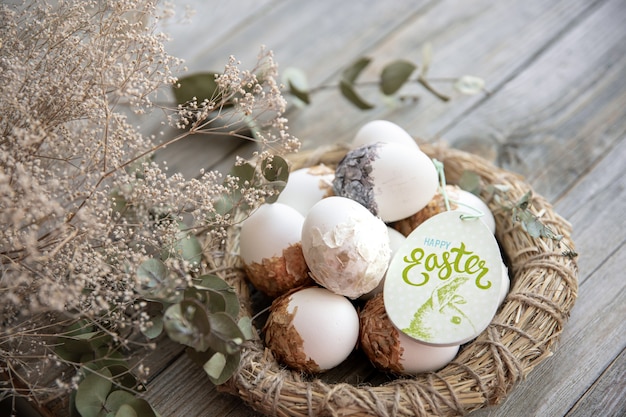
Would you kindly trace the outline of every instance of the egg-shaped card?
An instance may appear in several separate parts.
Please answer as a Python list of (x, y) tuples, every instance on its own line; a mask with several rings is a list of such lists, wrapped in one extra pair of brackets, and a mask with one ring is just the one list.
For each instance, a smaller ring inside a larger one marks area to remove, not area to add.
[(500, 288), (502, 284), (502, 259), (498, 244), (492, 233), (479, 218), (462, 211), (454, 210), (440, 213), (428, 219), (407, 236), (405, 243), (399, 248), (392, 259), (386, 275), (384, 287), (384, 302), (387, 314), (394, 325), (405, 334), (421, 342), (434, 345), (458, 345), (473, 339), (489, 325), (499, 305)]

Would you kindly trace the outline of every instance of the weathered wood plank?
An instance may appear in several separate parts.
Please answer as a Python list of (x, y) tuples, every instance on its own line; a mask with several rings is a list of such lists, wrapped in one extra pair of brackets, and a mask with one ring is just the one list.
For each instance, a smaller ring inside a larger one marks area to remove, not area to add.
[(626, 84), (622, 82), (626, 73), (626, 28), (623, 23), (626, 13), (620, 0), (606, 2), (541, 54), (534, 63), (508, 83), (485, 103), (445, 132), (445, 138), (453, 144), (461, 144), (471, 137), (491, 140), (499, 157), (500, 164), (513, 171), (523, 174), (539, 193), (553, 200), (563, 193), (582, 175), (615, 145), (615, 141), (626, 132)]
[[(498, 407), (492, 410), (478, 411), (471, 417), (488, 416), (506, 416), (517, 415), (522, 409), (525, 415), (542, 416), (557, 416), (564, 415), (599, 377), (616, 356), (620, 354), (626, 346), (626, 323), (623, 319), (626, 315), (626, 286), (624, 282), (622, 272), (626, 266), (626, 260), (616, 250), (603, 266), (597, 270), (580, 286), (579, 297), (563, 334), (555, 355), (537, 367), (525, 381), (521, 382), (505, 401)], [(624, 250), (626, 245), (622, 244), (617, 250)]]
[(162, 373), (155, 378), (149, 386), (146, 397), (162, 416), (175, 416), (198, 417), (212, 415), (219, 416), (223, 415), (239, 405), (241, 401), (236, 397), (218, 392), (202, 369), (185, 355), (181, 355), (168, 369), (166, 373)]
[[(500, 407), (478, 412), (472, 417), (514, 415), (516, 411), (522, 409), (530, 415), (564, 415), (587, 390), (601, 378), (604, 371), (626, 346), (626, 325), (622, 319), (626, 314), (626, 283), (623, 279), (623, 271), (626, 266), (626, 261), (620, 252), (626, 247), (626, 229), (623, 218), (615, 215), (626, 211), (626, 192), (622, 178), (626, 175), (626, 166), (623, 162), (626, 155), (626, 139), (622, 138), (617, 147), (610, 153), (555, 206), (556, 211), (576, 212), (571, 218), (575, 233), (575, 241), (580, 243), (577, 248), (581, 253), (579, 261), (580, 271), (579, 297), (563, 333), (555, 354), (535, 369), (511, 394)], [(615, 389), (626, 395), (626, 385)], [(622, 225), (610, 224), (621, 218)], [(598, 233), (598, 230), (610, 230), (610, 233)]]
[(577, 403), (571, 411), (567, 413), (567, 417), (583, 417), (595, 415), (600, 415), (606, 417), (621, 417), (626, 415), (626, 390), (624, 382), (626, 381), (626, 351), (623, 351), (613, 362), (601, 377), (581, 399)]
[[(203, 3), (193, 3), (198, 12), (189, 29), (176, 25), (167, 28), (178, 42), (170, 45), (170, 53), (185, 58), (193, 71), (221, 70), (231, 54), (242, 61), (242, 68), (253, 68), (262, 43), (273, 50), (280, 67), (295, 66), (305, 69), (312, 85), (316, 85), (337, 70), (337, 66), (346, 64), (396, 29), (406, 19), (420, 12), (429, 2), (425, 0), (416, 1), (404, 0), (388, 3), (369, 0), (365, 2), (281, 2), (277, 1), (253, 8), (254, 13), (237, 17), (235, 26), (229, 20), (235, 10), (247, 10), (248, 0), (237, 0), (219, 8), (225, 15), (222, 19), (229, 24), (217, 34), (209, 33), (200, 45), (188, 42), (210, 27), (203, 24), (207, 6)], [(233, 164), (236, 156), (232, 152), (243, 143), (228, 137), (217, 138), (196, 135), (175, 143), (157, 154), (157, 162), (167, 161), (171, 171), (179, 171), (187, 176), (196, 176), (201, 168), (217, 169), (224, 172)], [(249, 146), (236, 153), (245, 157), (251, 154), (253, 148)], [(165, 131), (164, 140), (176, 134), (170, 129)], [(163, 129), (159, 124), (146, 129), (157, 132)], [(227, 161), (219, 164), (226, 154)], [(341, 55), (341, 63), (336, 59)]]
[[(547, 46), (575, 21), (595, 6), (597, 2), (579, 1), (557, 1), (549, 2), (533, 0), (524, 2), (514, 1), (476, 1), (465, 3), (460, 8), (455, 1), (441, 1), (421, 14), (415, 16), (374, 47), (359, 52), (375, 58), (370, 70), (362, 75), (362, 79), (376, 79), (381, 66), (395, 59), (404, 58), (420, 64), (422, 46), (429, 41), (433, 46), (433, 60), (430, 71), (431, 77), (450, 77), (471, 74), (485, 78), (489, 90), (496, 90), (522, 70)], [(319, 144), (350, 140), (360, 125), (375, 118), (384, 118), (400, 124), (414, 136), (431, 140), (437, 137), (453, 120), (486, 100), (482, 95), (470, 97), (455, 94), (446, 83), (439, 87), (455, 98), (449, 103), (441, 102), (421, 88), (407, 88), (406, 93), (419, 93), (421, 98), (417, 105), (398, 107), (381, 106), (366, 112), (356, 110), (334, 91), (321, 93), (312, 106), (302, 111), (289, 115), (292, 129), (310, 148)], [(335, 66), (349, 61), (342, 56)], [(337, 82), (336, 74), (325, 82)]]
[(580, 276), (580, 282), (584, 282), (594, 270), (600, 267), (611, 253), (622, 244), (626, 238), (626, 217), (622, 214), (626, 212), (626, 194), (624, 178), (626, 174), (626, 139), (623, 135), (620, 142), (608, 152), (604, 158), (561, 199), (557, 203), (555, 207), (560, 214), (567, 217), (573, 226), (573, 239), (581, 255), (579, 260)]

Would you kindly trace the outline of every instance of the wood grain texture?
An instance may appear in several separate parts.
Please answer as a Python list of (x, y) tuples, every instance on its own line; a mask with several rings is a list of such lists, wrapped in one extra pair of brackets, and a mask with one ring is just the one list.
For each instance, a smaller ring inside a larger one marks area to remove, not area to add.
[(568, 413), (566, 417), (582, 417), (596, 415), (600, 415), (608, 417), (620, 417), (626, 415), (626, 396), (624, 392), (624, 381), (626, 381), (626, 351), (623, 351), (611, 364), (603, 374)]
[[(434, 44), (433, 76), (446, 76), (471, 72), (487, 79), (491, 96), (457, 97), (445, 104), (420, 92), (422, 99), (415, 107), (390, 108), (382, 106), (368, 112), (355, 111), (333, 91), (320, 93), (314, 106), (290, 112), (291, 124), (307, 148), (350, 139), (359, 125), (370, 119), (383, 118), (397, 122), (416, 136), (431, 139), (438, 138), (488, 157), (509, 169), (524, 174), (537, 191), (555, 202), (556, 210), (571, 222), (580, 256), (580, 281), (579, 298), (555, 354), (532, 372), (501, 405), (476, 412), (471, 416), (535, 415), (539, 416), (584, 415), (591, 410), (600, 410), (607, 415), (618, 415), (623, 410), (626, 387), (617, 383), (623, 374), (623, 352), (626, 346), (623, 270), (626, 266), (619, 250), (624, 250), (625, 234), (625, 210), (624, 182), (626, 155), (626, 84), (621, 82), (626, 74), (626, 31), (621, 23), (624, 9), (618, 0), (586, 2), (474, 2), (455, 8), (449, 0), (424, 4), (375, 39), (371, 33), (364, 39), (348, 39), (351, 50), (337, 59), (335, 45), (322, 45), (308, 64), (306, 52), (290, 55), (290, 47), (282, 45), (287, 62), (307, 68), (319, 83), (332, 82), (345, 59), (365, 53), (379, 60), (364, 77), (375, 77), (382, 63), (400, 56), (418, 61), (420, 48), (427, 40)], [(249, 416), (257, 414), (235, 398), (219, 394), (197, 370), (182, 372), (173, 368), (155, 378), (156, 390), (149, 392), (167, 414)], [(286, 16), (289, 7), (284, 3), (247, 29), (242, 29), (229, 40), (231, 47), (263, 25), (263, 20)], [(330, 375), (336, 380), (377, 382), (358, 356), (353, 373)], [(175, 385), (184, 378), (189, 378), (212, 403), (206, 409), (196, 401), (197, 391)], [(168, 386), (176, 400), (166, 400), (164, 386)], [(174, 363), (178, 370), (188, 361), (182, 356)], [(308, 28), (308, 18), (299, 24)], [(336, 12), (339, 20), (346, 9)], [(339, 36), (350, 36), (339, 30)], [(290, 18), (301, 19), (296, 13)], [(267, 39), (275, 35), (271, 30)]]
[[(401, 93), (420, 95), (418, 103), (401, 106), (382, 99), (374, 89), (363, 89), (365, 97), (379, 104), (375, 109), (363, 112), (355, 109), (332, 88), (314, 95), (311, 107), (289, 110), (290, 128), (307, 149), (350, 140), (360, 125), (377, 118), (396, 122), (414, 136), (427, 141), (440, 140), (483, 156), (512, 171), (523, 174), (536, 191), (554, 204), (556, 211), (572, 223), (574, 241), (579, 252), (579, 297), (553, 356), (538, 366), (500, 405), (472, 413), (471, 417), (540, 416), (617, 416), (626, 415), (626, 283), (624, 279), (626, 231), (626, 30), (626, 6), (622, 0), (516, 0), (459, 2), (454, 0), (342, 1), (235, 0), (221, 3), (189, 0), (197, 12), (190, 22), (164, 27), (172, 32), (171, 52), (185, 58), (191, 71), (220, 70), (231, 53), (243, 61), (243, 67), (253, 65), (261, 43), (273, 50), (281, 69), (292, 66), (305, 70), (313, 87), (336, 83), (343, 67), (362, 54), (375, 58), (370, 68), (362, 74), (362, 80), (375, 80), (384, 64), (401, 57), (420, 64), (423, 44), (431, 42), (434, 54), (429, 75), (440, 78), (471, 74), (485, 78), (490, 95), (461, 96), (443, 82), (435, 85), (453, 98), (444, 104), (416, 85), (406, 86)], [(199, 367), (191, 362), (176, 343), (165, 341), (147, 359), (152, 372), (147, 397), (163, 416), (214, 416), (247, 417), (259, 415), (236, 397), (219, 393)], [(237, 153), (248, 156), (255, 146), (223, 138), (192, 137), (160, 152), (157, 159), (190, 177), (204, 168), (228, 169)], [(374, 372), (358, 352), (350, 358), (355, 367), (347, 374), (344, 367), (331, 372), (327, 378), (337, 381), (381, 383), (387, 376)]]
[[(580, 252), (580, 281), (579, 296), (555, 354), (535, 369), (509, 396), (500, 407), (476, 412), (472, 416), (507, 416), (523, 410), (525, 415), (552, 416), (565, 415), (598, 379), (626, 347), (626, 324), (623, 319), (626, 315), (626, 283), (623, 279), (623, 271), (626, 266), (626, 261), (621, 254), (626, 245), (626, 232), (623, 217), (616, 217), (615, 213), (625, 213), (624, 181), (614, 181), (626, 175), (626, 139), (622, 138), (617, 149), (611, 152), (555, 206), (556, 211), (577, 210), (571, 219), (574, 232), (574, 239)], [(626, 386), (622, 384), (612, 388), (626, 397)], [(618, 400), (613, 406), (616, 413), (623, 406)], [(620, 218), (621, 227), (613, 223)], [(594, 253), (593, 247), (604, 249)], [(601, 230), (612, 230), (602, 234)], [(612, 410), (606, 409), (608, 416)]]
[(511, 80), (489, 99), (446, 132), (444, 137), (453, 145), (460, 145), (469, 136), (493, 139), (497, 152), (499, 165), (526, 176), (539, 192), (550, 199), (558, 198), (589, 167), (611, 148), (626, 130), (626, 84), (621, 81), (626, 73), (626, 31), (623, 24), (623, 1), (607, 1), (542, 52), (533, 63)]

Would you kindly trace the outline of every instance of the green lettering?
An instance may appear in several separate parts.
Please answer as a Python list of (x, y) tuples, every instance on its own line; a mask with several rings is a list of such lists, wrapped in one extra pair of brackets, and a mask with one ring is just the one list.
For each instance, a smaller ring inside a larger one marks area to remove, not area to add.
[(422, 248), (415, 248), (411, 253), (410, 258), (406, 256), (404, 258), (404, 262), (410, 264), (404, 268), (402, 272), (402, 277), (405, 282), (410, 285), (415, 286), (421, 286), (427, 283), (429, 279), (429, 275), (426, 273), (421, 273), (424, 278), (422, 282), (416, 283), (412, 282), (408, 275), (409, 271), (415, 266), (420, 264), (422, 259), (424, 256), (424, 252)]

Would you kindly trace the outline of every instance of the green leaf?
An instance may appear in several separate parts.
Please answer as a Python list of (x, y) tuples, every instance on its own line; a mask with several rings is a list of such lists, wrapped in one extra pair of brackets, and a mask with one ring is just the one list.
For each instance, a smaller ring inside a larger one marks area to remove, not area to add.
[(238, 315), (240, 307), (239, 298), (233, 287), (216, 275), (205, 275), (200, 277), (200, 282), (196, 284), (195, 283), (193, 288), (203, 291), (206, 297), (205, 301), (208, 307), (210, 312), (225, 312), (234, 317)]
[(273, 155), (262, 160), (261, 169), (262, 173), (266, 180), (271, 181), (282, 181), (287, 182), (289, 175), (289, 166), (285, 159), (277, 155)]
[(179, 343), (192, 347), (197, 350), (204, 351), (209, 347), (211, 335), (211, 325), (204, 306), (198, 301), (193, 299), (185, 299), (180, 302), (169, 307), (166, 311), (164, 317), (164, 327), (170, 339)]
[(210, 350), (207, 352), (199, 353), (188, 350), (188, 352), (193, 361), (201, 365), (209, 377), (209, 378), (213, 384), (218, 385), (222, 384), (228, 380), (238, 369), (241, 358), (240, 352), (228, 355)]
[(176, 234), (177, 241), (175, 245), (175, 251), (182, 259), (194, 265), (199, 265), (202, 258), (202, 246), (197, 238), (183, 222), (179, 222), (179, 227), (180, 231)]
[(139, 417), (139, 416), (143, 417), (143, 414), (139, 415), (132, 407), (126, 404), (123, 404), (117, 411), (114, 416), (115, 417)]
[(360, 96), (355, 90), (354, 83), (363, 70), (368, 66), (371, 61), (371, 59), (367, 57), (361, 57), (354, 62), (342, 71), (342, 79), (340, 80), (339, 87), (341, 94), (349, 101), (358, 108), (362, 110), (367, 110), (373, 108), (374, 106), (363, 99)]
[(466, 75), (461, 77), (456, 80), (453, 86), (456, 90), (463, 94), (469, 95), (473, 95), (478, 93), (484, 90), (485, 84), (484, 80), (478, 77), (473, 76), (469, 75)]
[(346, 81), (349, 84), (353, 84), (361, 73), (371, 62), (371, 58), (365, 57), (361, 57), (354, 62), (348, 67), (342, 71), (342, 80)]
[(211, 101), (216, 100), (220, 100), (221, 93), (215, 79), (217, 73), (213, 72), (199, 72), (186, 77), (179, 78), (180, 87), (173, 87), (173, 91), (177, 104), (184, 104), (191, 101), (196, 98), (199, 103), (206, 99)]
[(227, 363), (225, 355), (219, 352), (217, 352), (204, 364), (203, 368), (209, 377), (213, 379), (218, 379), (222, 374)]
[(92, 352), (98, 348), (111, 342), (112, 337), (103, 331), (95, 331), (95, 327), (85, 320), (79, 320), (66, 328), (64, 332), (60, 334), (56, 341), (55, 353), (63, 359), (76, 362), (80, 361), (82, 356)]
[(139, 285), (138, 292), (143, 295), (154, 295), (167, 279), (168, 271), (167, 267), (161, 260), (154, 258), (150, 258), (143, 262), (139, 267), (137, 271), (137, 276), (139, 280)]
[(114, 412), (116, 417), (130, 417), (134, 416), (147, 417), (156, 417), (156, 413), (151, 406), (146, 400), (137, 397), (129, 392), (121, 390), (117, 390), (112, 392), (107, 398), (106, 405), (107, 410)]
[(225, 354), (232, 354), (238, 351), (246, 338), (242, 332), (234, 318), (226, 313), (222, 312), (211, 314), (208, 317), (211, 329), (210, 342), (210, 347), (212, 349)]
[(360, 96), (355, 90), (353, 85), (343, 80), (339, 84), (340, 91), (342, 95), (356, 107), (362, 110), (368, 110), (374, 108), (374, 106), (363, 99)]
[(458, 186), (462, 189), (466, 191), (470, 192), (476, 195), (480, 194), (481, 188), (481, 178), (476, 172), (465, 170), (462, 174), (458, 182)]
[(254, 338), (255, 334), (254, 333), (253, 327), (252, 320), (249, 316), (244, 316), (239, 319), (238, 323), (238, 327), (239, 327), (246, 340), (250, 340)]
[(285, 159), (277, 155), (274, 155), (263, 160), (261, 166), (261, 171), (264, 177), (268, 182), (265, 187), (276, 192), (273, 195), (266, 197), (266, 203), (273, 203), (278, 199), (280, 192), (284, 189), (287, 184), (289, 173), (289, 166)]
[(407, 81), (417, 66), (410, 62), (405, 60), (397, 60), (385, 66), (381, 73), (380, 88), (383, 94), (387, 95), (391, 95), (397, 92)]
[(76, 408), (82, 417), (98, 417), (99, 413), (102, 411), (108, 395), (111, 390), (112, 385), (111, 378), (111, 374), (109, 370), (105, 368), (100, 370), (100, 374), (92, 373), (88, 374), (82, 382), (78, 385), (75, 402)]
[(158, 337), (162, 333), (164, 328), (163, 319), (161, 316), (153, 316), (150, 321), (151, 321), (153, 325), (148, 328), (142, 330), (142, 334), (149, 339), (154, 339)]
[(310, 104), (310, 97), (308, 91), (301, 90), (296, 87), (291, 81), (288, 81), (289, 93), (307, 105)]
[(232, 167), (229, 175), (238, 179), (239, 186), (245, 186), (245, 183), (253, 183), (256, 175), (256, 170), (254, 166), (249, 163), (245, 163), (241, 164), (237, 164)]
[(310, 104), (309, 87), (308, 89), (306, 74), (301, 70), (297, 68), (291, 67), (287, 67), (283, 72), (282, 77), (283, 83), (289, 87), (289, 93), (301, 101), (306, 104)]
[(422, 46), (421, 55), (422, 53), (422, 64), (420, 74), (422, 78), (426, 77), (432, 62), (432, 55), (433, 57), (432, 48), (432, 44), (428, 42)]

